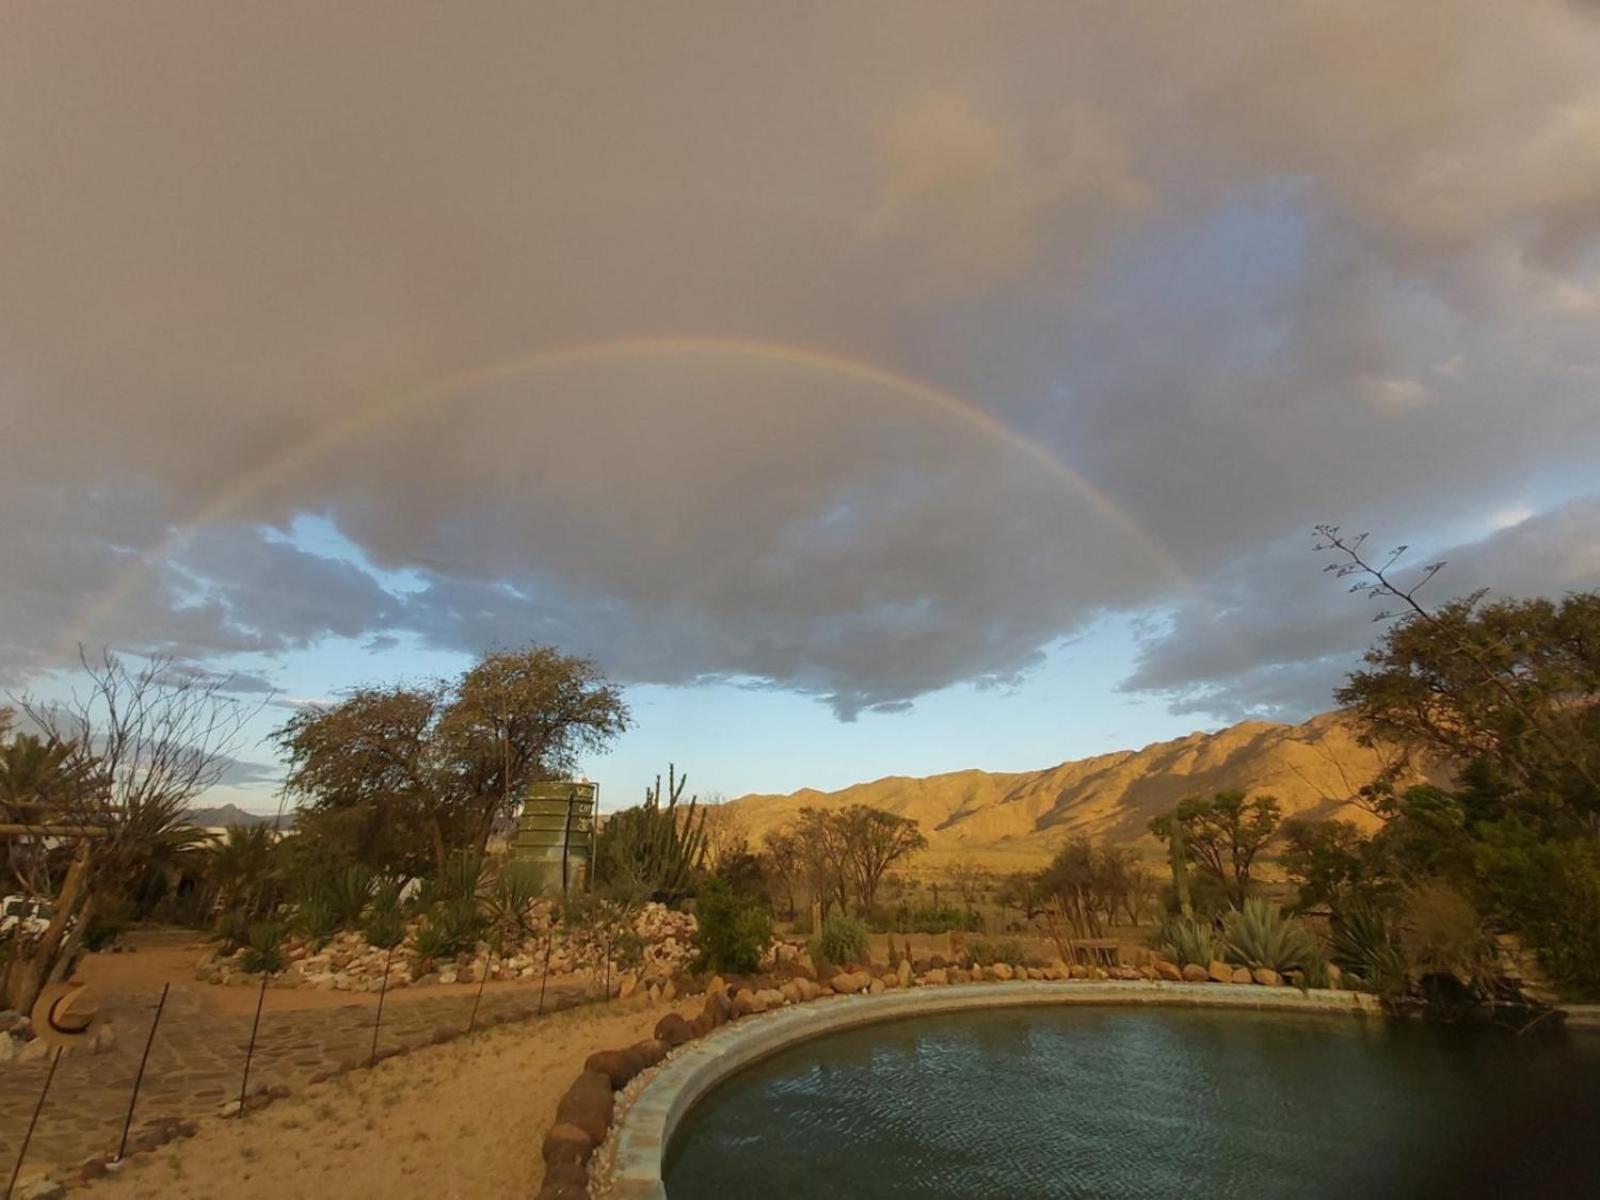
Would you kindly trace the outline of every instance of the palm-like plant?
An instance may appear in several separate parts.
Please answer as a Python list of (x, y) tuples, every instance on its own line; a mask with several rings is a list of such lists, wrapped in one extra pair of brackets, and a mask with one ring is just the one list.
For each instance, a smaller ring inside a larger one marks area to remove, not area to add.
[(1221, 957), (1222, 948), (1210, 927), (1189, 917), (1178, 917), (1168, 921), (1163, 928), (1157, 944), (1168, 952), (1179, 965), (1197, 964), (1205, 966)]
[(1381, 995), (1392, 997), (1405, 992), (1410, 985), (1410, 971), (1398, 932), (1383, 911), (1371, 903), (1359, 902), (1348, 905), (1333, 921), (1333, 959), (1338, 966)]
[(1286, 915), (1279, 905), (1255, 898), (1245, 900), (1242, 908), (1229, 913), (1225, 919), (1224, 943), (1230, 959), (1247, 967), (1269, 969), (1282, 974), (1297, 970), (1312, 971), (1324, 963), (1326, 957), (1318, 940), (1298, 921)]
[(260, 909), (269, 892), (273, 874), (272, 835), (265, 824), (253, 826), (228, 826), (222, 839), (212, 842), (205, 866), (205, 877), (217, 895), (218, 902), (222, 907), (241, 908), (252, 914)]

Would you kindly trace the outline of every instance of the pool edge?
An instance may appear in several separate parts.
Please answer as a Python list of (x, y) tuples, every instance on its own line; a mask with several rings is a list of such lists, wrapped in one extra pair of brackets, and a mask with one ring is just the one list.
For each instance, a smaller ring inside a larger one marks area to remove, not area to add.
[(1118, 1004), (1376, 1015), (1383, 1011), (1375, 996), (1347, 991), (1145, 981), (1034, 981), (919, 987), (870, 995), (835, 996), (748, 1017), (721, 1027), (672, 1055), (638, 1093), (613, 1134), (616, 1143), (606, 1200), (666, 1200), (662, 1170), (665, 1151), (684, 1116), (709, 1091), (730, 1076), (797, 1043), (862, 1025), (964, 1010), (1071, 1004)]

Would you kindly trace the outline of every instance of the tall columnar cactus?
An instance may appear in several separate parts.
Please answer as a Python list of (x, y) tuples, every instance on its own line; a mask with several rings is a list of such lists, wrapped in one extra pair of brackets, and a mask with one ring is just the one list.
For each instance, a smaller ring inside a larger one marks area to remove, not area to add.
[(1182, 916), (1186, 919), (1192, 921), (1194, 916), (1189, 887), (1186, 857), (1181, 823), (1174, 819), (1172, 823), (1170, 846), (1171, 865), (1175, 894)]
[(704, 810), (699, 810), (696, 796), (680, 807), (688, 776), (677, 777), (675, 767), (671, 763), (665, 792), (658, 776), (654, 787), (647, 787), (643, 805), (611, 815), (602, 830), (598, 855), (601, 874), (607, 884), (637, 889), (662, 899), (677, 899), (692, 890), (693, 878), (703, 865), (707, 850)]

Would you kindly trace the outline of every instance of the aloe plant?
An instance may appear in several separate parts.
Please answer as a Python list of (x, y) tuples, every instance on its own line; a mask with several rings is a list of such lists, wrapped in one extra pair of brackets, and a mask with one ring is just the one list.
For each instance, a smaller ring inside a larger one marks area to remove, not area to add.
[(1179, 917), (1170, 920), (1164, 925), (1157, 943), (1158, 947), (1166, 950), (1179, 965), (1197, 964), (1204, 966), (1221, 957), (1222, 948), (1210, 927), (1189, 917)]
[(1230, 960), (1252, 968), (1263, 968), (1286, 974), (1291, 971), (1319, 971), (1327, 959), (1319, 940), (1298, 921), (1286, 915), (1279, 905), (1256, 898), (1245, 899), (1243, 907), (1230, 912), (1225, 919), (1224, 943)]

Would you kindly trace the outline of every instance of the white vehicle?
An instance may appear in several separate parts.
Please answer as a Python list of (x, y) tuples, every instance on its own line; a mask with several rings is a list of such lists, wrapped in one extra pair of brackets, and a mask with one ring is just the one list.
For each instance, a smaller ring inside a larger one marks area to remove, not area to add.
[(39, 937), (46, 931), (54, 914), (53, 906), (50, 901), (13, 893), (0, 901), (0, 937)]

